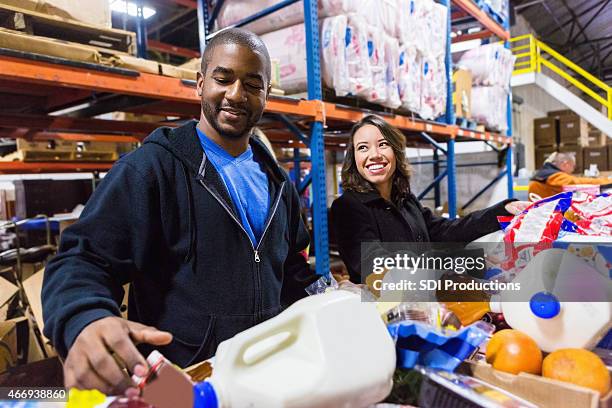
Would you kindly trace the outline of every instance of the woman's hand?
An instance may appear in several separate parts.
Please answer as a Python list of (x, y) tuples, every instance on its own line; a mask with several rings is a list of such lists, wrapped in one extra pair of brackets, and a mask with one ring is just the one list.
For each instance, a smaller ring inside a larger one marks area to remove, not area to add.
[(509, 212), (510, 214), (515, 215), (515, 216), (519, 214), (532, 204), (534, 204), (528, 201), (512, 201), (514, 202), (510, 202), (505, 205), (505, 210)]

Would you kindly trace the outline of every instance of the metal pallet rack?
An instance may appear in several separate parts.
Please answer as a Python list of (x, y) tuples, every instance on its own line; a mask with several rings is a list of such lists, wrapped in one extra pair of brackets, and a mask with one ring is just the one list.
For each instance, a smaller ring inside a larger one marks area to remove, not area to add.
[[(44, 106), (48, 112), (110, 95), (124, 98), (123, 105), (133, 112), (184, 117), (198, 117), (200, 108), (193, 82), (179, 79), (86, 63), (75, 63), (61, 59), (0, 49), (0, 93), (28, 95), (45, 101)], [(268, 101), (264, 121), (268, 126), (266, 133), (272, 142), (293, 147), (310, 147), (311, 177), (297, 182), (300, 192), (312, 182), (314, 199), (313, 207), (315, 252), (317, 256), (316, 269), (318, 274), (328, 274), (329, 264), (324, 148), (341, 149), (347, 138), (323, 134), (325, 129), (346, 129), (370, 112), (322, 100), (317, 0), (283, 0), (274, 6), (242, 21), (236, 25), (246, 24), (298, 1), (303, 1), (307, 42), (308, 100), (272, 96)], [(449, 210), (451, 218), (456, 216), (456, 167), (454, 149), (456, 141), (478, 141), (499, 143), (510, 147), (511, 138), (496, 133), (474, 131), (456, 126), (451, 101), (451, 64), (450, 51), (451, 9), (450, 0), (441, 0), (449, 9), (447, 59), (447, 112), (444, 123), (427, 121), (388, 113), (381, 113), (388, 122), (404, 131), (413, 145), (434, 147), (434, 159), (441, 153), (446, 156), (446, 170), (440, 172), (440, 161), (434, 160), (435, 179), (421, 197), (433, 189), (439, 201), (439, 184), (447, 177)], [(151, 131), (151, 123), (87, 119), (77, 119), (59, 116), (12, 114), (0, 114), (0, 134), (4, 137), (26, 137), (36, 140), (83, 138), (87, 140), (141, 140)], [(16, 163), (0, 163), (0, 173), (109, 170), (109, 163)], [(463, 14), (473, 17), (487, 29), (480, 36), (495, 34), (506, 41), (509, 33), (484, 14), (476, 10), (470, 0), (452, 0), (453, 4), (464, 10)], [(199, 31), (202, 51), (222, 2), (218, 0), (210, 9), (208, 0), (197, 0)], [(146, 49), (146, 32), (141, 12), (137, 39), (140, 56)], [(507, 156), (508, 195), (512, 195), (510, 165), (511, 157)], [(291, 145), (286, 142), (297, 137), (300, 142)], [(511, 106), (507, 116), (510, 124)]]

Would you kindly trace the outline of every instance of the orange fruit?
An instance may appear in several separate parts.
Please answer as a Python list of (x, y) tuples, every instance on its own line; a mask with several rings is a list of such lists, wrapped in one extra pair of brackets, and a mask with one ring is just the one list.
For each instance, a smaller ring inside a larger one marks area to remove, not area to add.
[(559, 380), (586, 387), (600, 392), (601, 396), (605, 396), (610, 389), (610, 374), (604, 363), (597, 355), (590, 351), (583, 349), (575, 349), (570, 348), (557, 350), (549, 354), (544, 360), (541, 374), (545, 377)]
[(542, 355), (541, 351), (534, 340), (527, 335), (517, 330), (505, 329), (494, 334), (486, 347), (486, 361), (492, 365), (494, 369), (514, 374), (522, 372), (537, 374), (541, 373), (542, 359)]

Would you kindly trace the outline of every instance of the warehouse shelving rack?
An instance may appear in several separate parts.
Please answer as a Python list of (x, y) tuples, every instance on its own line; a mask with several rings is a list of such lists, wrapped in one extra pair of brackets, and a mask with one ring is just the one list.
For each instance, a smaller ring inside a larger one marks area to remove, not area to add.
[[(76, 63), (62, 59), (0, 49), (0, 93), (18, 94), (44, 101), (43, 108), (51, 112), (109, 95), (122, 95), (134, 102), (129, 110), (133, 112), (183, 117), (198, 117), (200, 109), (194, 82), (180, 79), (84, 63)], [(270, 96), (263, 122), (271, 142), (287, 146), (310, 148), (311, 174), (304, 180), (296, 179), (300, 192), (311, 182), (313, 189), (314, 242), (317, 257), (316, 268), (318, 274), (328, 274), (329, 262), (324, 149), (342, 149), (346, 141), (346, 132), (355, 121), (372, 112), (322, 100), (317, 0), (285, 0), (237, 24), (242, 25), (299, 1), (303, 1), (307, 42), (308, 99), (302, 100), (285, 97)], [(411, 145), (434, 147), (434, 181), (418, 196), (423, 197), (433, 188), (438, 202), (440, 182), (446, 177), (448, 184), (449, 215), (454, 218), (456, 214), (456, 183), (455, 142), (468, 141), (480, 141), (505, 145), (510, 150), (511, 138), (494, 132), (482, 132), (456, 127), (451, 98), (451, 58), (450, 54), (451, 8), (450, 0), (441, 0), (449, 8), (447, 52), (447, 113), (442, 123), (422, 120), (386, 112), (377, 112), (393, 125), (405, 132)], [(40, 114), (0, 114), (0, 137), (25, 137), (33, 140), (66, 139), (130, 141), (141, 140), (156, 126), (149, 123), (91, 119), (79, 119)], [(32, 163), (0, 162), (0, 173), (79, 171), (107, 171), (110, 163)], [(485, 28), (483, 37), (495, 34), (503, 39), (508, 39), (507, 27), (503, 28), (470, 5), (470, 0), (451, 0), (453, 4), (475, 19)], [(198, 0), (198, 21), (202, 52), (211, 27), (223, 1), (219, 0), (210, 8), (207, 0)], [(141, 12), (137, 40), (140, 56), (146, 49), (146, 33)], [(511, 155), (509, 150), (506, 174), (509, 180), (508, 193), (512, 195), (510, 166)], [(440, 154), (445, 155), (446, 169), (441, 172)], [(343, 130), (339, 136), (332, 133), (334, 129)], [(289, 139), (298, 139), (293, 145), (288, 144)], [(511, 106), (507, 116), (510, 124)], [(504, 175), (503, 171), (491, 184)], [(302, 158), (297, 158), (297, 169)], [(16, 105), (24, 100), (15, 100)]]

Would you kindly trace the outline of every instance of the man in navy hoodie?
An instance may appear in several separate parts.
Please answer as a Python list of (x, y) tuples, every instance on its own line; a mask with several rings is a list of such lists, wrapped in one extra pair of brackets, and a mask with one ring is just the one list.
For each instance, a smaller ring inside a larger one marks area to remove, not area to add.
[[(300, 217), (299, 199), (294, 187), (263, 145), (251, 135), (252, 128), (261, 118), (270, 89), (270, 59), (264, 43), (251, 32), (231, 28), (220, 33), (206, 46), (197, 83), (202, 108), (199, 122), (193, 121), (177, 128), (159, 128), (144, 141), (143, 146), (117, 162), (95, 191), (78, 221), (64, 232), (58, 255), (47, 265), (42, 294), (46, 334), (64, 360), (64, 374), (66, 387), (94, 388), (106, 393), (120, 393), (132, 385), (123, 368), (141, 374), (146, 366), (144, 355), (156, 348), (177, 365), (185, 367), (212, 356), (220, 342), (279, 313), (286, 306), (306, 295), (304, 288), (315, 279), (301, 253), (308, 245), (309, 237)], [(126, 282), (131, 282), (128, 311), (129, 321), (120, 318), (119, 307)]]

